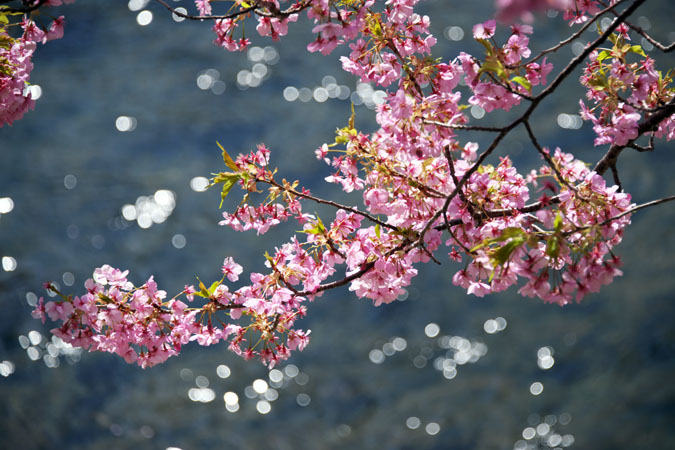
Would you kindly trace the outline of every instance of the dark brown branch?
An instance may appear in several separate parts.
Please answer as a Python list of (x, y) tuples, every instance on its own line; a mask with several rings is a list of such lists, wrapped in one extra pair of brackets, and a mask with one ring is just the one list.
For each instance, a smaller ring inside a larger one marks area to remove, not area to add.
[(554, 92), (564, 79), (568, 77), (590, 54), (593, 51), (603, 43), (625, 19), (631, 15), (645, 0), (635, 0), (631, 5), (626, 8), (602, 34), (591, 44), (584, 49), (581, 53), (571, 60), (569, 64), (563, 69), (549, 86), (537, 95), (526, 113), (525, 118), (527, 118), (542, 99)]
[[(538, 211), (547, 206), (560, 203), (560, 200), (558, 196), (554, 196), (544, 201), (539, 201), (525, 206), (521, 208), (507, 209), (498, 209), (479, 212), (480, 216), (484, 219), (506, 217), (513, 216), (519, 214), (526, 214)], [(448, 220), (445, 225), (439, 225), (435, 227), (435, 229), (441, 231), (454, 226), (460, 225), (464, 222), (459, 218), (456, 219)]]
[(163, 0), (154, 0), (156, 1), (170, 11), (171, 13), (176, 15), (176, 16), (191, 20), (207, 20), (230, 19), (238, 16), (243, 15), (255, 10), (260, 6), (259, 2), (254, 2), (252, 6), (233, 13), (228, 14), (224, 15), (215, 15), (201, 16), (190, 15), (182, 12), (172, 7), (167, 3)]
[(415, 88), (420, 97), (424, 97), (424, 93), (421, 87), (415, 78), (414, 73), (412, 73), (410, 69), (406, 63), (405, 59), (400, 53), (394, 44), (392, 40), (387, 40), (386, 47), (390, 49), (399, 60), (405, 72), (407, 77)]
[(615, 185), (619, 188), (619, 191), (623, 191), (618, 171), (616, 167), (616, 165), (612, 165), (611, 168), (612, 173)]
[(383, 227), (393, 230), (398, 230), (398, 227), (392, 225), (382, 221), (379, 219), (365, 212), (349, 206), (340, 204), (334, 201), (326, 200), (298, 191), (294, 189), (285, 187), (272, 180), (257, 179), (256, 182), (264, 182), (283, 190), (298, 197), (314, 201), (314, 202), (331, 206), (337, 209), (342, 209), (361, 216)]
[[(36, 4), (31, 5), (27, 2), (22, 2), (25, 6), (20, 8), (10, 7), (4, 10), (5, 12), (14, 13), (26, 13), (34, 11), (45, 5), (47, 2), (47, 0), (39, 0)], [(4, 3), (10, 3), (8, 2), (1, 2)]]
[(313, 291), (298, 291), (296, 295), (301, 296), (314, 295), (320, 292), (331, 289), (346, 285), (350, 282), (361, 277), (374, 268), (375, 264), (375, 261), (370, 261), (372, 262), (367, 263), (358, 271), (346, 277), (336, 281), (322, 285)]
[(452, 201), (459, 193), (472, 174), (475, 173), (485, 160), (497, 147), (501, 141), (523, 118), (520, 118), (504, 128), (493, 141), (486, 151), (481, 154), (473, 166), (470, 167), (456, 184), (455, 189), (448, 195), (444, 204), (428, 221), (424, 228), (420, 233), (416, 245), (421, 245), (422, 242), (427, 231), (432, 227), (434, 222), (446, 211)]
[(515, 89), (509, 84), (503, 82), (495, 77), (493, 73), (487, 70), (488, 77), (496, 84), (507, 90), (507, 91), (524, 99), (530, 101), (534, 98), (530, 95), (519, 92)]
[(266, 1), (256, 1), (250, 7), (231, 13), (223, 15), (206, 15), (208, 16), (186, 14), (171, 6), (165, 0), (155, 0), (171, 12), (177, 16), (185, 19), (202, 21), (203, 20), (209, 20), (230, 19), (253, 12), (257, 15), (261, 16), (282, 18), (299, 12), (310, 6), (310, 1), (297, 3), (285, 10), (279, 10), (272, 2)]
[[(376, 262), (379, 258), (364, 264), (362, 266), (358, 271), (339, 280), (318, 286), (318, 288), (312, 291), (298, 291), (296, 295), (303, 296), (314, 295), (319, 292), (343, 286), (354, 280), (359, 278), (374, 268)], [(391, 255), (398, 251), (405, 249), (411, 242), (406, 238), (404, 241), (387, 252), (384, 256), (386, 257)]]
[(622, 213), (612, 217), (606, 220), (596, 224), (588, 225), (576, 228), (574, 230), (564, 233), (564, 235), (568, 235), (591, 228), (597, 226), (602, 226), (642, 209), (672, 201), (675, 201), (675, 195), (673, 195), (641, 204), (633, 207), (627, 210)]
[[(582, 27), (568, 38), (562, 41), (556, 45), (550, 48), (543, 51), (535, 57), (527, 61), (527, 63), (531, 63), (536, 61), (548, 53), (555, 52), (564, 46), (575, 40), (604, 14), (612, 10), (617, 6), (627, 0), (621, 0), (611, 6), (606, 8), (598, 13), (592, 18), (585, 23)], [(516, 68), (514, 67), (508, 67), (511, 68)]]
[(647, 146), (645, 147), (640, 146), (634, 143), (634, 142), (629, 144), (628, 146), (638, 151), (639, 152), (650, 152), (654, 150), (654, 134), (653, 132), (650, 136), (649, 142)]
[(496, 132), (498, 133), (503, 131), (503, 128), (492, 127), (480, 126), (473, 126), (450, 124), (428, 119), (423, 119), (422, 122), (426, 124), (434, 125), (447, 128), (459, 130), (476, 131)]
[(552, 159), (549, 153), (542, 148), (532, 130), (528, 121), (524, 120), (524, 125), (527, 131), (531, 141), (537, 150), (554, 172), (559, 181), (565, 185), (570, 190), (575, 193), (577, 192), (575, 188), (565, 179), (559, 171), (555, 163)]
[[(672, 52), (675, 48), (675, 42), (674, 42), (667, 46), (658, 41), (652, 37), (647, 33), (640, 27), (628, 21), (624, 21), (625, 24), (634, 31), (641, 35), (643, 37), (655, 47), (661, 51), (665, 53)], [(616, 13), (613, 8), (617, 5), (613, 5), (609, 7), (616, 16)]]

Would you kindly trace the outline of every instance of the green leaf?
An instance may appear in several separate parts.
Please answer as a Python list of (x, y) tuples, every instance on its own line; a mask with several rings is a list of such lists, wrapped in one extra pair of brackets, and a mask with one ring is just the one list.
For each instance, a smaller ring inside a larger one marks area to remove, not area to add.
[(322, 233), (326, 231), (326, 229), (322, 221), (318, 215), (317, 216), (317, 223)]
[(197, 295), (201, 297), (207, 298), (210, 296), (209, 292), (206, 288), (206, 287), (201, 280), (197, 277), (198, 283), (199, 281), (199, 286), (200, 290), (194, 293), (196, 294), (193, 295)]
[(508, 227), (501, 231), (503, 232), (497, 237), (492, 239), (493, 242), (498, 242), (505, 241), (509, 239), (519, 238), (523, 238), (523, 239), (527, 237), (527, 233), (520, 228), (516, 227)]
[(315, 223), (314, 221), (314, 227), (307, 229), (305, 229), (298, 232), (303, 232), (305, 233), (318, 235), (319, 234), (324, 234), (326, 230), (324, 225), (319, 217), (317, 215), (317, 219)]
[(212, 283), (213, 284), (209, 287), (208, 292), (209, 296), (213, 294), (218, 286), (220, 286), (220, 281), (216, 281)]
[(556, 233), (559, 233), (560, 232), (562, 228), (563, 218), (561, 213), (559, 212), (558, 212), (555, 219), (554, 220), (554, 229)]
[(240, 180), (242, 176), (238, 173), (225, 172), (221, 173), (215, 175), (212, 185), (223, 183), (223, 186), (221, 196), (221, 202), (219, 207), (221, 207), (225, 199), (234, 185)]
[(222, 152), (223, 159), (227, 167), (228, 167), (236, 172), (240, 171), (239, 170), (234, 161), (229, 155), (223, 146), (218, 142), (216, 142)]
[(513, 252), (521, 246), (525, 241), (525, 237), (520, 237), (512, 239), (491, 254), (491, 259), (499, 265), (504, 265), (509, 259)]
[(313, 228), (305, 229), (298, 231), (299, 232), (304, 233), (317, 235), (321, 233), (321, 232), (318, 227), (319, 226), (314, 226)]
[(483, 45), (486, 49), (486, 53), (488, 57), (494, 55), (494, 50), (492, 45), (488, 40), (478, 38), (480, 39), (476, 39), (476, 41)]
[(379, 21), (377, 20), (369, 20), (368, 23), (370, 30), (374, 36), (378, 37), (382, 37), (383, 33), (381, 25)]
[(376, 224), (375, 227), (375, 232), (378, 239), (381, 237), (381, 228), (379, 224)]
[(484, 62), (478, 72), (478, 76), (479, 75), (487, 71), (495, 73), (498, 77), (503, 78), (505, 74), (504, 68), (500, 61), (494, 60), (488, 60)]
[(500, 235), (496, 237), (484, 240), (483, 242), (473, 247), (469, 252), (473, 252), (477, 250), (498, 242), (502, 242), (512, 239), (510, 240), (520, 241), (520, 245), (526, 241), (529, 235), (524, 231), (520, 228), (516, 227), (509, 227), (504, 229)]
[(221, 202), (218, 208), (222, 208), (222, 204), (232, 188), (236, 183), (237, 179), (231, 179), (223, 183), (223, 186), (221, 194)]
[(348, 123), (349, 129), (354, 129), (354, 124), (355, 114), (354, 105), (352, 101), (351, 106), (351, 114)]
[(559, 255), (560, 251), (560, 237), (554, 234), (548, 241), (546, 247), (545, 253), (553, 259), (557, 259)]
[(607, 50), (603, 50), (598, 54), (597, 59), (598, 62), (602, 62), (603, 61), (611, 56), (611, 52)]
[(531, 90), (531, 84), (525, 77), (521, 76), (516, 76), (510, 79), (510, 81), (517, 83), (529, 91)]
[(638, 54), (644, 57), (646, 57), (647, 56), (644, 51), (640, 45), (631, 45), (629, 51)]
[(597, 76), (592, 78), (588, 81), (589, 85), (593, 87), (594, 89), (598, 91), (603, 90), (608, 86), (607, 83), (607, 79), (603, 76)]

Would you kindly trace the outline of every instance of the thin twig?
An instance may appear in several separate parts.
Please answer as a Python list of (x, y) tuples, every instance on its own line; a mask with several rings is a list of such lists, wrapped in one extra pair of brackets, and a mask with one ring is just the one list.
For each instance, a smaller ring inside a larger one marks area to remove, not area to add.
[[(272, 2), (266, 1), (256, 1), (249, 7), (245, 8), (233, 13), (222, 15), (192, 15), (185, 13), (171, 6), (163, 0), (155, 0), (174, 14), (185, 19), (202, 21), (205, 20), (231, 19), (252, 12), (260, 16), (282, 18), (300, 12), (310, 6), (311, 1), (297, 3), (285, 10), (279, 10)], [(260, 8), (266, 8), (267, 10)]]
[[(538, 211), (547, 206), (560, 203), (560, 200), (558, 196), (550, 197), (545, 201), (539, 201), (520, 208), (499, 209), (483, 211), (479, 213), (483, 219), (508, 217), (517, 215), (518, 214), (527, 214)], [(462, 218), (456, 218), (458, 219), (446, 220), (446, 224), (436, 226), (435, 229), (441, 231), (447, 229), (447, 227), (452, 227), (463, 224)]]
[(493, 73), (487, 70), (488, 77), (491, 78), (494, 83), (500, 86), (505, 89), (509, 92), (522, 98), (529, 101), (533, 100), (533, 96), (519, 92), (507, 83), (505, 83), (495, 77)]
[(204, 16), (200, 15), (197, 16), (184, 13), (176, 8), (174, 8), (167, 3), (163, 0), (155, 0), (171, 12), (177, 16), (185, 19), (192, 20), (211, 20), (230, 19), (238, 16), (243, 15), (255, 10), (260, 6), (259, 2), (254, 2), (252, 6), (243, 9), (236, 12), (224, 15), (208, 15)]
[[(531, 63), (536, 61), (548, 53), (555, 52), (564, 46), (575, 40), (604, 14), (608, 12), (614, 8), (627, 0), (621, 0), (611, 6), (606, 8), (598, 13), (592, 18), (585, 23), (580, 29), (568, 38), (562, 41), (556, 45), (550, 48), (543, 51), (535, 57), (527, 61), (527, 63)], [(506, 66), (509, 68), (516, 68), (514, 67), (510, 67)]]
[[(8, 9), (4, 9), (5, 12), (14, 13), (26, 13), (34, 11), (45, 5), (47, 2), (47, 0), (39, 0), (39, 1), (32, 5), (27, 6), (20, 8), (9, 7)], [(2, 2), (5, 3), (10, 3), (8, 2)]]
[[(641, 35), (643, 37), (655, 47), (661, 51), (665, 53), (672, 52), (675, 48), (675, 42), (674, 42), (667, 46), (658, 41), (649, 35), (645, 30), (638, 26), (628, 21), (624, 21), (625, 24), (634, 31)], [(610, 9), (612, 13), (617, 14), (614, 10), (615, 5), (611, 5), (608, 9)]]
[(448, 195), (444, 204), (427, 222), (424, 228), (420, 233), (416, 245), (420, 245), (423, 241), (426, 232), (432, 227), (434, 222), (442, 215), (443, 211), (447, 210), (451, 202), (459, 193), (470, 177), (475, 173), (485, 160), (497, 147), (503, 138), (507, 135), (509, 131), (517, 125), (520, 121), (520, 119), (505, 127), (496, 137), (486, 151), (482, 153), (474, 164), (463, 175), (456, 185), (454, 190)]
[(422, 122), (426, 124), (434, 125), (447, 128), (458, 130), (476, 131), (497, 132), (497, 133), (502, 132), (504, 128), (491, 127), (481, 126), (473, 126), (450, 124), (428, 119), (423, 119)]
[(611, 169), (613, 177), (615, 184), (619, 189), (619, 191), (623, 191), (618, 171), (615, 164), (611, 166)]
[(583, 62), (590, 54), (593, 51), (605, 41), (623, 21), (633, 13), (645, 0), (635, 0), (631, 5), (627, 7), (601, 35), (581, 52), (581, 53), (571, 60), (569, 64), (562, 70), (550, 85), (536, 96), (528, 111), (530, 113), (542, 99), (554, 92), (564, 79), (568, 77), (573, 72), (575, 68)]
[(526, 120), (523, 122), (531, 141), (537, 150), (545, 160), (554, 172), (559, 181), (565, 185), (569, 189), (576, 194), (577, 192), (576, 188), (574, 187), (563, 177), (555, 163), (552, 159), (549, 153), (542, 148), (532, 130), (528, 121)]
[(301, 296), (315, 295), (316, 294), (323, 291), (343, 286), (354, 280), (359, 278), (374, 268), (375, 264), (375, 260), (365, 264), (361, 269), (354, 273), (339, 280), (318, 286), (317, 288), (311, 291), (307, 290), (303, 291), (299, 291), (296, 295)]
[[(448, 145), (443, 148), (443, 153), (448, 163), (449, 171), (454, 184), (457, 186), (459, 182), (455, 172), (454, 161), (450, 152)], [(480, 222), (480, 217), (476, 215), (476, 213), (472, 203), (468, 201), (468, 200), (461, 189), (458, 193), (459, 198), (466, 204), (470, 214), (475, 219)], [(444, 214), (446, 214), (446, 210), (444, 210)], [(447, 217), (446, 220), (447, 223)]]
[(385, 222), (368, 213), (346, 205), (343, 205), (333, 201), (321, 199), (310, 194), (304, 193), (291, 188), (285, 187), (272, 180), (257, 179), (256, 182), (264, 182), (276, 187), (296, 196), (314, 201), (314, 202), (331, 206), (337, 209), (342, 209), (361, 216), (383, 227), (394, 230), (398, 230), (398, 227)]
[(564, 233), (565, 236), (597, 226), (602, 226), (642, 209), (672, 201), (675, 201), (675, 195), (673, 195), (641, 204), (633, 207), (617, 215), (603, 221), (599, 223), (575, 228), (574, 230)]

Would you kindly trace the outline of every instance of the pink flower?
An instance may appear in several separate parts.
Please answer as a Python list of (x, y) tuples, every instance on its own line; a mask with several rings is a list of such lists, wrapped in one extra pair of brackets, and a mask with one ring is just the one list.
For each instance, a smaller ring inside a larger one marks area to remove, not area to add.
[(112, 267), (107, 264), (99, 268), (95, 269), (93, 279), (98, 283), (102, 285), (118, 286), (123, 289), (128, 290), (130, 289), (132, 285), (126, 278), (129, 272), (128, 270), (122, 272), (121, 270)]
[(476, 39), (489, 39), (494, 35), (496, 27), (496, 20), (489, 20), (483, 23), (474, 25), (473, 28), (473, 37)]
[(33, 318), (41, 320), (44, 325), (46, 317), (46, 312), (43, 297), (40, 297), (38, 303), (35, 307), (31, 314)]
[(288, 336), (287, 345), (290, 350), (294, 350), (297, 349), (301, 351), (305, 348), (309, 341), (309, 334), (311, 333), (311, 329), (304, 333), (302, 330), (297, 330), (295, 331), (291, 331)]
[(21, 25), (24, 31), (23, 39), (29, 41), (45, 43), (47, 39), (45, 32), (32, 20), (25, 15)]
[(640, 114), (635, 112), (636, 113), (622, 114), (619, 115), (615, 114), (612, 120), (612, 126), (608, 133), (614, 136), (613, 143), (617, 145), (626, 145), (631, 140), (637, 138), (638, 134), (638, 122), (640, 118)]
[(25, 112), (34, 108), (34, 100), (25, 88), (28, 83), (33, 66), (31, 59), (36, 47), (35, 42), (27, 39), (14, 40), (5, 33), (0, 33), (0, 38), (13, 43), (8, 49), (0, 45), (0, 61), (7, 61), (3, 65), (4, 73), (0, 71), (0, 128), (5, 124), (11, 124), (22, 117)]
[(211, 7), (210, 0), (195, 0), (196, 7), (198, 8), (200, 15), (205, 16), (211, 15), (212, 11)]
[(226, 257), (223, 263), (222, 271), (226, 276), (229, 280), (233, 282), (238, 280), (239, 276), (243, 271), (242, 266), (234, 262), (233, 257)]
[(68, 319), (74, 310), (72, 303), (63, 301), (64, 302), (52, 302), (47, 303), (44, 309), (50, 320), (55, 321), (60, 320), (64, 321)]
[(64, 34), (64, 26), (65, 20), (64, 16), (61, 16), (56, 19), (54, 19), (49, 29), (46, 34), (47, 41), (58, 39), (62, 38)]
[(530, 56), (531, 52), (528, 47), (529, 39), (525, 34), (514, 34), (509, 37), (507, 44), (504, 46), (505, 51), (506, 63), (512, 65), (518, 64), (522, 58), (526, 58)]

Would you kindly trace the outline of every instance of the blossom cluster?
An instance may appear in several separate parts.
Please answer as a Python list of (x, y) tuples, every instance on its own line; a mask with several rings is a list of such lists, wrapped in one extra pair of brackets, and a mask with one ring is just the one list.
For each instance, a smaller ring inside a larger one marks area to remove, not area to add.
[[(612, 47), (592, 52), (587, 63), (580, 81), (587, 89), (586, 98), (592, 102), (592, 107), (588, 107), (580, 100), (582, 118), (593, 123), (596, 136), (595, 145), (613, 144), (623, 146), (639, 137), (639, 124), (643, 117), (657, 111), (672, 101), (675, 96), (675, 91), (672, 86), (672, 72), (664, 74), (655, 68), (655, 61), (647, 55), (639, 44), (630, 44), (629, 28), (624, 26), (619, 28), (619, 32), (611, 36)], [(661, 122), (655, 132), (656, 137), (666, 136), (667, 140), (675, 139), (675, 119), (671, 116)]]
[[(629, 214), (613, 220), (632, 206), (630, 194), (619, 192), (617, 186), (608, 187), (602, 177), (588, 169), (571, 155), (556, 149), (552, 160), (566, 183), (555, 198), (558, 203), (556, 208), (540, 209), (533, 214), (522, 214), (504, 218), (496, 218), (482, 228), (466, 227), (458, 235), (464, 246), (475, 251), (467, 267), (454, 275), (452, 283), (466, 288), (468, 293), (479, 296), (504, 290), (518, 282), (518, 277), (527, 280), (518, 291), (522, 296), (535, 297), (562, 305), (569, 303), (572, 299), (579, 300), (589, 293), (594, 292), (620, 274), (618, 258), (611, 254), (611, 249), (621, 242), (623, 230), (630, 222)], [(487, 188), (492, 181), (512, 177), (515, 186), (523, 186), (522, 179), (515, 173), (508, 160), (504, 160), (497, 168), (487, 172), (489, 180), (482, 183)], [(531, 183), (552, 178), (551, 166), (546, 165), (529, 175)], [(518, 202), (521, 206), (527, 199), (527, 191), (520, 189)], [(512, 196), (514, 189), (506, 189)]]
[[(10, 18), (14, 18), (14, 13), (9, 9), (0, 9), (0, 128), (6, 124), (11, 125), (15, 121), (20, 119), (29, 110), (34, 108), (34, 101), (28, 88), (30, 76), (33, 67), (32, 58), (38, 43), (44, 44), (48, 41), (63, 37), (64, 16), (60, 16), (52, 21), (48, 28), (43, 28), (39, 26), (32, 16), (24, 15), (20, 24), (23, 32), (20, 37), (14, 38), (9, 34)], [(46, 6), (59, 6), (63, 3), (71, 3), (75, 0), (50, 0), (46, 2)]]
[(20, 119), (26, 112), (34, 107), (34, 101), (26, 88), (33, 66), (31, 59), (35, 49), (35, 42), (21, 39), (13, 40), (6, 34), (0, 32), (0, 39), (3, 43), (0, 47), (0, 99), (0, 127), (6, 124), (10, 125), (16, 120)]
[[(309, 333), (302, 330), (289, 330), (295, 316), (301, 312), (298, 308), (300, 300), (278, 288), (269, 301), (264, 301), (260, 298), (265, 288), (265, 277), (252, 275), (257, 282), (233, 292), (222, 282), (226, 277), (231, 281), (237, 280), (243, 269), (230, 258), (226, 258), (223, 265), (224, 278), (207, 288), (201, 283), (199, 292), (192, 286), (186, 286), (183, 292), (189, 304), (197, 296), (205, 299), (206, 303), (198, 307), (192, 307), (175, 297), (167, 300), (165, 291), (159, 290), (152, 276), (140, 287), (134, 286), (127, 278), (128, 272), (106, 265), (95, 270), (92, 278), (85, 282), (86, 293), (75, 297), (62, 295), (55, 286), (48, 284), (47, 289), (61, 298), (45, 303), (42, 297), (32, 314), (35, 318), (60, 322), (60, 326), (51, 330), (53, 334), (73, 345), (94, 351), (114, 353), (122, 357), (129, 363), (135, 363), (144, 368), (161, 363), (181, 350), (182, 346), (192, 341), (204, 346), (216, 344), (231, 336), (230, 349), (247, 358), (258, 357), (272, 366), (279, 360), (287, 357), (290, 349), (303, 349), (307, 342)], [(252, 316), (251, 324), (244, 326), (223, 322), (237, 320), (243, 315)], [(272, 313), (277, 314), (274, 323), (267, 321), (266, 317)], [(286, 335), (286, 342), (280, 342), (276, 332)]]
[[(343, 70), (388, 91), (375, 116), (380, 129), (367, 135), (354, 128), (354, 112), (345, 127), (338, 129), (333, 142), (321, 145), (314, 154), (331, 168), (325, 180), (348, 192), (361, 192), (364, 206), (350, 206), (316, 197), (297, 181), (278, 180), (265, 145), (234, 159), (221, 147), (228, 171), (214, 174), (211, 186), (221, 185), (224, 200), (237, 185), (243, 192), (243, 199), (233, 213), (225, 212), (220, 224), (238, 231), (254, 230), (260, 235), (284, 221), (295, 220), (302, 230), (266, 256), (267, 273), (251, 273), (245, 285), (233, 290), (224, 281), (237, 282), (244, 270), (229, 257), (222, 263), (223, 278), (209, 285), (186, 286), (182, 294), (189, 303), (199, 297), (206, 303), (192, 308), (176, 298), (168, 300), (151, 279), (138, 288), (126, 281), (127, 273), (105, 266), (97, 270), (82, 297), (59, 296), (62, 300), (39, 305), (34, 314), (63, 322), (54, 332), (68, 342), (95, 350), (114, 352), (144, 367), (166, 360), (192, 339), (205, 346), (228, 339), (231, 350), (246, 358), (256, 358), (271, 366), (307, 344), (310, 332), (295, 328), (296, 321), (306, 315), (307, 305), (326, 290), (343, 286), (378, 306), (398, 299), (418, 273), (417, 265), (446, 257), (460, 264), (451, 281), (479, 297), (517, 285), (521, 295), (563, 305), (580, 300), (620, 274), (620, 260), (612, 251), (620, 242), (634, 206), (629, 195), (567, 152), (540, 146), (530, 124), (533, 111), (548, 93), (547, 78), (554, 68), (544, 57), (551, 49), (534, 56), (530, 47), (531, 25), (512, 25), (503, 44), (498, 41), (496, 19), (475, 25), (473, 35), (486, 51), (482, 56), (463, 52), (449, 62), (430, 57), (436, 40), (429, 30), (430, 19), (414, 11), (419, 0), (357, 1), (307, 0), (282, 8), (279, 1), (236, 5), (237, 13), (215, 19), (216, 44), (230, 50), (244, 50), (250, 41), (235, 32), (251, 14), (257, 15), (257, 33), (276, 39), (286, 34), (288, 25), (304, 11), (315, 26), (308, 51), (329, 54), (339, 45), (349, 45), (349, 55), (341, 57)], [(669, 78), (658, 73), (640, 47), (625, 45), (627, 27), (617, 21), (611, 25), (613, 49), (593, 51), (582, 81), (596, 107), (584, 110), (584, 117), (593, 121), (600, 144), (626, 145), (642, 133), (637, 124), (641, 117), (672, 101)], [(503, 0), (497, 17), (521, 17), (544, 6), (565, 9), (564, 17), (572, 26), (598, 20), (603, 13), (595, 0), (543, 1)], [(507, 156), (496, 157), (501, 140), (516, 127), (526, 128), (532, 149), (545, 160), (540, 169), (521, 174)], [(465, 111), (473, 105), (487, 112), (512, 109), (527, 105), (521, 117), (502, 127), (473, 126)], [(336, 213), (330, 222), (302, 211), (305, 201), (332, 206)], [(493, 142), (483, 149), (469, 137), (472, 130), (494, 133)], [(655, 134), (672, 138), (672, 117), (664, 118)], [(209, 0), (197, 0), (200, 20), (212, 13)], [(568, 76), (579, 62), (572, 61), (558, 76)], [(640, 63), (627, 62), (628, 52), (645, 57)]]

